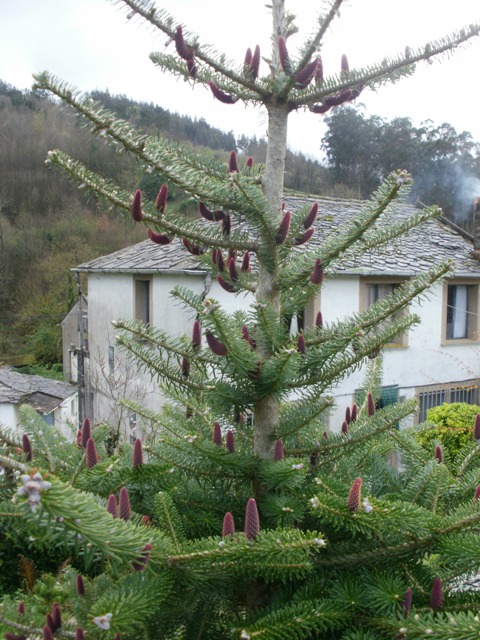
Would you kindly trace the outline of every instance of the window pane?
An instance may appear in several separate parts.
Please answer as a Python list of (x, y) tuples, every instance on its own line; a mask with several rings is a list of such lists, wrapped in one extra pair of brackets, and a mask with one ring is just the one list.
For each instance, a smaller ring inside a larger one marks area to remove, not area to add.
[(468, 285), (448, 285), (447, 308), (447, 338), (452, 339), (459, 339), (468, 337)]

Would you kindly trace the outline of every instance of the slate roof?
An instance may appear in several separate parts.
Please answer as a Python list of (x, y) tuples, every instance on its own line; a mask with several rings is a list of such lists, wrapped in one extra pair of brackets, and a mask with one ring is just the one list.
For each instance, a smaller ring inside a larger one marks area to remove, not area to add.
[[(480, 276), (480, 263), (472, 257), (473, 238), (461, 230), (456, 230), (447, 220), (430, 220), (403, 237), (390, 242), (382, 248), (367, 252), (360, 257), (349, 253), (342, 259), (335, 262), (335, 269), (338, 273), (372, 275), (397, 275), (408, 276), (425, 271), (428, 267), (442, 259), (454, 260), (456, 276)], [(187, 251), (178, 239), (165, 246), (156, 245), (149, 239), (129, 247), (80, 265), (75, 269), (82, 272), (100, 272), (113, 273), (118, 272), (159, 273), (163, 271), (176, 272), (206, 269)], [(348, 221), (358, 214), (365, 202), (357, 200), (345, 200), (321, 198), (291, 197), (286, 196), (286, 208), (293, 211), (302, 206), (310, 206), (316, 200), (319, 204), (319, 213), (314, 225), (315, 233), (306, 246), (310, 248), (319, 244), (331, 234), (335, 234)], [(395, 211), (384, 215), (378, 224), (388, 226), (389, 216), (397, 222), (419, 211), (413, 205), (395, 205)]]
[(41, 376), (24, 374), (15, 371), (10, 367), (0, 367), (0, 403), (19, 404), (29, 404), (38, 411), (45, 414), (49, 413), (59, 406), (65, 399), (77, 393), (77, 389), (74, 385), (61, 381), (45, 378)]

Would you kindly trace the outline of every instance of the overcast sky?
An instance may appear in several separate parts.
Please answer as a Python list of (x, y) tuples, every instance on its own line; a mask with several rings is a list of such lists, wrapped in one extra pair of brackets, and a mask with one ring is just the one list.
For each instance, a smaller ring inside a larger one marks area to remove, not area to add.
[[(265, 114), (256, 110), (248, 110), (240, 104), (229, 106), (216, 102), (208, 89), (200, 87), (193, 91), (191, 84), (166, 76), (149, 61), (148, 54), (154, 50), (164, 50), (166, 37), (138, 20), (129, 20), (120, 4), (106, 0), (0, 0), (0, 79), (19, 88), (31, 88), (33, 72), (47, 70), (83, 90), (104, 89), (136, 99), (155, 103), (172, 111), (203, 118), (222, 129), (259, 137), (265, 134)], [(467, 24), (480, 21), (480, 0), (458, 0), (446, 3), (435, 0), (349, 0), (327, 35), (322, 52), (325, 74), (338, 72), (342, 53), (347, 54), (351, 68), (380, 60), (386, 55), (403, 51), (406, 45), (414, 46), (439, 37)], [(359, 100), (366, 115), (378, 115), (388, 119), (398, 116), (412, 118), (415, 125), (430, 118), (434, 124), (449, 123), (459, 132), (467, 130), (480, 143), (480, 126), (478, 88), (478, 71), (480, 67), (480, 39), (476, 38), (471, 44), (431, 65), (421, 63), (415, 76), (376, 91), (366, 90)], [(200, 35), (202, 43), (209, 43), (235, 61), (241, 62), (247, 48), (259, 44), (264, 55), (269, 54), (270, 16), (264, 0), (243, 0), (236, 2), (221, 0), (158, 0), (157, 6), (164, 8), (191, 31)], [(320, 141), (325, 130), (321, 117), (302, 112), (291, 119), (289, 134), (290, 147), (320, 157)], [(304, 36), (312, 33), (319, 10), (326, 5), (325, 0), (286, 0), (286, 7), (298, 16), (299, 34), (288, 40), (291, 56)]]

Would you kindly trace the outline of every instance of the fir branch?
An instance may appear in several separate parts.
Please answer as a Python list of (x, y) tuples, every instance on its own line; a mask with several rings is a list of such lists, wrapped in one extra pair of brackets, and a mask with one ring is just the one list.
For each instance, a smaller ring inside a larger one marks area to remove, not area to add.
[[(209, 48), (200, 46), (197, 41), (188, 41), (188, 44), (194, 51), (195, 58), (202, 61), (203, 63), (221, 76), (226, 77), (237, 85), (251, 91), (258, 100), (267, 95), (267, 91), (260, 86), (258, 82), (253, 81), (246, 76), (237, 73), (232, 70), (233, 63), (219, 62), (224, 58), (215, 52), (209, 53)], [(175, 35), (175, 31), (172, 27), (173, 19), (164, 11), (160, 11), (156, 10), (154, 4), (140, 0), (121, 0), (121, 2), (129, 7), (133, 11), (161, 31), (173, 39)], [(152, 60), (156, 62), (156, 57), (153, 53)], [(186, 73), (181, 74), (186, 78)], [(167, 64), (166, 68), (171, 69)]]
[(399, 54), (386, 59), (380, 63), (371, 65), (367, 67), (351, 70), (346, 77), (340, 76), (333, 76), (329, 78), (325, 78), (320, 88), (316, 87), (300, 91), (294, 91), (288, 96), (293, 109), (319, 102), (333, 95), (360, 85), (364, 85), (374, 88), (390, 82), (394, 82), (413, 73), (418, 62), (430, 60), (448, 53), (452, 50), (465, 44), (471, 39), (480, 34), (480, 24), (472, 24), (467, 27), (449, 34), (420, 48), (409, 49), (408, 54)]
[(349, 247), (360, 240), (382, 215), (393, 201), (401, 194), (410, 191), (405, 182), (408, 177), (391, 173), (358, 214), (351, 222), (343, 232), (336, 231), (325, 238), (319, 250), (304, 251), (300, 256), (297, 252), (292, 253), (289, 260), (285, 264), (280, 275), (280, 286), (284, 290), (296, 285), (302, 285), (309, 280), (316, 260), (320, 259), (324, 269), (335, 259), (345, 252)]
[[(31, 627), (0, 616), (0, 622), (8, 627), (25, 633), (29, 635), (34, 635), (39, 637), (43, 637), (43, 629)], [(61, 628), (56, 630), (55, 635), (56, 637), (71, 638), (76, 638), (76, 633)]]
[(330, 637), (329, 633), (342, 625), (347, 626), (352, 616), (352, 612), (329, 601), (323, 600), (310, 600), (284, 605), (265, 615), (259, 617), (252, 622), (248, 622), (244, 628), (236, 627), (236, 638), (247, 640), (258, 638), (265, 640), (301, 640), (308, 637)]

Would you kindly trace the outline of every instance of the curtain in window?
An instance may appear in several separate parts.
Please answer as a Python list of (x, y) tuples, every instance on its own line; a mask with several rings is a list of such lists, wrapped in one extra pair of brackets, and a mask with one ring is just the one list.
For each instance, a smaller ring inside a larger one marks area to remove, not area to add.
[(468, 337), (468, 285), (456, 285), (453, 287), (452, 314), (452, 338), (464, 338)]

